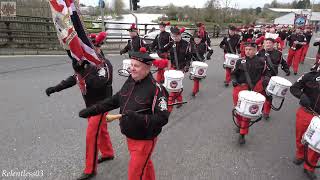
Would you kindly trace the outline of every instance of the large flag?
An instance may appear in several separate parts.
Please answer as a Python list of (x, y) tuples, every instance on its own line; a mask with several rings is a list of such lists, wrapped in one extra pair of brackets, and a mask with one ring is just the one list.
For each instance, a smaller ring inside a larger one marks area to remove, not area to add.
[(50, 4), (51, 8), (53, 21), (56, 28), (58, 37), (60, 42), (65, 49), (70, 51), (72, 56), (79, 61), (86, 60), (95, 65), (99, 66), (103, 64), (103, 60), (99, 58), (95, 50), (93, 45), (87, 36), (85, 29), (81, 20), (78, 13), (78, 7), (73, 0), (50, 0)]

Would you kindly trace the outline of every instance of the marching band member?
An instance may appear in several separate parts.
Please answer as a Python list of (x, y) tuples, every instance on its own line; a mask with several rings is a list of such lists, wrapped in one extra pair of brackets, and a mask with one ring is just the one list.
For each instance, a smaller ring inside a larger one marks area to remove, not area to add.
[[(72, 60), (72, 64), (75, 74), (62, 81), (57, 85), (46, 89), (46, 93), (49, 97), (53, 93), (58, 92), (71, 87), (78, 84), (81, 90), (86, 106), (89, 107), (94, 104), (108, 97), (112, 96), (112, 66), (109, 60), (105, 59), (104, 56), (102, 57), (105, 61), (105, 68), (98, 69), (86, 61), (79, 62), (71, 56), (70, 51), (67, 51), (69, 56)], [(91, 116), (87, 116), (88, 120), (86, 135), (86, 159), (85, 163), (86, 165), (85, 169), (83, 173), (77, 180), (82, 180), (89, 179), (95, 176), (97, 172), (97, 163), (102, 163), (102, 162), (114, 159), (114, 152), (111, 141), (108, 131), (108, 127), (105, 118), (108, 112), (103, 112)], [(104, 41), (106, 35), (104, 31), (97, 36), (91, 35), (91, 39), (95, 37), (93, 43), (98, 49)], [(98, 150), (100, 150), (102, 156), (98, 158)]]
[(129, 29), (128, 28), (129, 34), (131, 39), (129, 40), (128, 41), (127, 45), (120, 51), (120, 55), (124, 54), (130, 51), (134, 51), (137, 52), (141, 49), (140, 48), (145, 46), (143, 40), (139, 37), (138, 32), (138, 28), (137, 28), (135, 23), (133, 23)]
[[(302, 76), (291, 86), (290, 91), (296, 98), (300, 99), (300, 107), (296, 113), (296, 155), (293, 161), (294, 164), (298, 165), (302, 164), (305, 160), (304, 157), (304, 150), (305, 152), (304, 146), (301, 142), (302, 137), (309, 125), (313, 117), (320, 114), (320, 90), (319, 86), (320, 80), (320, 64), (316, 63), (314, 67), (313, 66), (313, 71), (307, 73)], [(316, 166), (319, 158), (320, 157), (318, 153), (309, 148), (307, 150), (308, 158), (308, 162), (312, 165), (310, 166), (305, 162), (304, 165), (304, 172), (310, 180), (313, 180), (317, 178), (314, 172), (314, 167), (311, 166)]]
[(170, 33), (165, 30), (166, 26), (170, 25), (170, 22), (164, 23), (166, 22), (160, 22), (159, 26), (160, 32), (161, 33), (157, 35), (149, 48), (152, 51), (156, 51), (158, 54), (160, 58), (167, 59), (168, 57), (168, 52), (166, 51), (164, 51), (164, 46), (168, 44), (169, 44), (170, 41), (172, 41), (170, 35)]
[(320, 39), (316, 39), (313, 45), (314, 46), (319, 46), (318, 49), (316, 56), (316, 60), (315, 63), (316, 63), (320, 62)]
[(170, 22), (164, 23), (165, 22), (161, 22), (159, 25), (160, 33), (156, 37), (149, 48), (150, 51), (157, 51), (158, 56), (162, 59), (153, 60), (153, 65), (158, 68), (157, 75), (156, 73), (156, 78), (157, 82), (162, 83), (164, 82), (164, 70), (168, 65), (168, 56), (169, 52), (168, 51), (164, 51), (164, 47), (168, 45), (172, 40), (170, 36), (170, 33), (165, 31), (166, 26), (170, 25)]
[(245, 48), (244, 44), (248, 41), (249, 38), (250, 40), (253, 39), (254, 35), (253, 34), (253, 29), (251, 29), (247, 26), (244, 26), (244, 28), (241, 35), (240, 53), (241, 57), (245, 57)]
[(202, 42), (206, 44), (207, 48), (206, 51), (208, 51), (208, 53), (206, 57), (207, 60), (210, 60), (213, 53), (213, 51), (211, 47), (211, 41), (207, 31), (206, 32), (205, 25), (202, 23), (197, 23), (198, 30), (197, 31), (202, 40)]
[(283, 26), (278, 32), (280, 39), (280, 45), (279, 50), (281, 51), (285, 48), (286, 40), (288, 36), (287, 28)]
[[(240, 53), (240, 35), (236, 34), (236, 27), (234, 26), (229, 26), (228, 35), (228, 37), (224, 37), (219, 46), (224, 50), (224, 55), (227, 53), (235, 54)], [(226, 87), (229, 86), (230, 80), (231, 82), (231, 68), (226, 67), (225, 69), (226, 71), (225, 75), (225, 79), (224, 83)], [(224, 57), (225, 59), (225, 56)]]
[[(199, 61), (203, 62), (205, 61), (205, 57), (206, 49), (207, 48), (205, 43), (201, 41), (201, 37), (200, 37), (199, 33), (195, 32), (193, 36), (190, 41), (191, 48), (191, 52), (193, 61)], [(193, 80), (194, 82), (192, 94), (193, 98), (199, 91), (200, 83), (201, 79), (196, 77), (195, 76)]]
[(310, 42), (313, 35), (312, 31), (311, 31), (310, 27), (305, 27), (304, 35), (306, 38), (306, 43), (303, 47), (302, 50), (301, 59), (300, 63), (303, 64), (305, 60), (305, 58), (307, 54), (309, 47)]
[[(181, 34), (183, 31), (184, 33), (185, 28), (180, 29), (176, 26), (170, 28), (172, 41), (168, 44), (169, 45), (164, 47), (165, 51), (169, 50), (170, 54), (169, 55), (169, 66), (168, 64), (169, 69), (181, 70), (185, 73), (188, 72), (190, 65), (192, 54), (191, 56), (190, 49), (190, 44), (186, 41), (182, 39)], [(168, 102), (169, 104), (173, 104), (177, 99), (177, 102), (181, 102), (183, 101), (182, 92), (183, 91), (179, 92), (172, 92), (170, 93)], [(173, 106), (169, 106), (169, 112), (171, 112)], [(178, 104), (180, 105), (177, 105), (177, 108), (181, 108), (182, 104)]]
[(287, 64), (288, 64), (290, 68), (292, 64), (293, 66), (294, 75), (297, 75), (300, 61), (302, 52), (302, 48), (306, 43), (306, 39), (304, 35), (302, 33), (300, 28), (298, 28), (294, 31), (296, 32), (288, 36), (287, 40), (289, 41), (289, 50), (287, 60)]
[[(263, 90), (262, 83), (262, 79), (266, 66), (264, 59), (260, 57), (256, 56), (256, 52), (257, 48), (256, 44), (253, 42), (246, 42), (245, 45), (245, 50), (246, 58), (238, 61), (237, 62), (235, 68), (232, 72), (231, 75), (232, 82), (234, 87), (233, 92), (233, 102), (236, 107), (238, 100), (238, 95), (240, 91), (245, 90), (252, 90), (256, 92), (262, 92)], [(237, 115), (237, 123), (240, 127), (240, 131), (239, 129), (236, 130), (240, 133), (238, 141), (240, 145), (245, 144), (245, 135), (247, 135), (249, 131), (249, 123), (250, 119)]]
[[(266, 88), (272, 76), (277, 76), (278, 74), (278, 68), (281, 64), (281, 68), (286, 74), (288, 76), (290, 75), (290, 71), (288, 66), (286, 62), (283, 58), (281, 51), (277, 50), (274, 48), (274, 44), (275, 40), (271, 38), (268, 38), (264, 40), (264, 49), (263, 49), (258, 52), (258, 56), (265, 58), (266, 64), (266, 69), (263, 82), (264, 89)], [(263, 109), (263, 115), (266, 120), (269, 119), (269, 115), (271, 110), (272, 98), (272, 96), (267, 96), (265, 92), (261, 93), (266, 96), (266, 100)]]
[(130, 52), (131, 62), (131, 74), (123, 85), (119, 92), (111, 97), (80, 111), (79, 116), (84, 118), (107, 112), (114, 109), (120, 108), (120, 115), (119, 117), (121, 133), (126, 137), (130, 158), (128, 166), (128, 180), (155, 180), (155, 171), (151, 157), (156, 145), (158, 135), (162, 132), (162, 127), (168, 123), (169, 113), (167, 109), (167, 92), (164, 87), (157, 83), (153, 78), (150, 70), (153, 58), (148, 55), (145, 48), (141, 48), (141, 52)]

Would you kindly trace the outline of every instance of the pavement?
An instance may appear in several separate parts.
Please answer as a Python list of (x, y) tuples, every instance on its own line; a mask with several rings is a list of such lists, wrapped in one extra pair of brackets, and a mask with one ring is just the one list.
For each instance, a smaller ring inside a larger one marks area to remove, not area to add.
[[(155, 152), (152, 157), (156, 171), (157, 180), (299, 180), (306, 179), (302, 166), (296, 166), (291, 162), (295, 152), (295, 111), (299, 107), (298, 101), (289, 93), (280, 112), (272, 112), (269, 121), (261, 121), (250, 128), (244, 147), (237, 144), (238, 135), (233, 131), (234, 125), (231, 118), (232, 102), (232, 87), (224, 88), (223, 51), (214, 46), (214, 53), (211, 60), (207, 62), (209, 66), (207, 77), (200, 83), (200, 92), (195, 98), (191, 97), (192, 83), (188, 78), (184, 78), (184, 99), (189, 102), (179, 109), (175, 109), (171, 115), (168, 123), (159, 137)], [(45, 89), (58, 83), (72, 74), (71, 64), (67, 57), (63, 55), (41, 56), (0, 56), (0, 82), (1, 86), (0, 101), (1, 124), (0, 129), (0, 179), (29, 179), (64, 180), (76, 179), (82, 172), (84, 167), (85, 151), (85, 137), (87, 120), (78, 117), (78, 111), (85, 107), (79, 89), (75, 87), (53, 94), (49, 98), (45, 94)], [(98, 165), (96, 180), (108, 179), (113, 180), (127, 180), (127, 167), (129, 156), (124, 136), (120, 132), (117, 121), (109, 124), (109, 130), (115, 152), (115, 160)], [(317, 49), (310, 45), (307, 61), (300, 68), (298, 76), (292, 75), (287, 79), (293, 82), (309, 69), (313, 63)], [(114, 72), (121, 68), (122, 59), (127, 58), (123, 56), (113, 55), (108, 57), (114, 66)], [(114, 91), (119, 90), (126, 78), (114, 73)], [(24, 177), (15, 173), (21, 171), (33, 173), (33, 176)], [(12, 172), (10, 177), (6, 176), (6, 172)], [(280, 71), (280, 75), (284, 77), (284, 72)], [(118, 113), (117, 109), (110, 113)]]

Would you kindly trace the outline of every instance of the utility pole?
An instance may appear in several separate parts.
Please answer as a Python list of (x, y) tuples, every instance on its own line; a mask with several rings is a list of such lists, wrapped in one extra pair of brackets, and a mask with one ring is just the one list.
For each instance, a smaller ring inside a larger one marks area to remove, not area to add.
[[(134, 12), (133, 8), (134, 10), (133, 5), (133, 1), (132, 3), (133, 0), (129, 0), (130, 2), (130, 10), (132, 15), (134, 16), (135, 20), (136, 27), (138, 28), (138, 21), (137, 16), (132, 12)], [(134, 3), (137, 3), (136, 0)]]
[(105, 13), (104, 15), (105, 10), (104, 12), (105, 8), (105, 4), (104, 0), (99, 0), (99, 5), (101, 12), (102, 26), (101, 24), (102, 28), (102, 32), (105, 32), (105, 24), (104, 17)]

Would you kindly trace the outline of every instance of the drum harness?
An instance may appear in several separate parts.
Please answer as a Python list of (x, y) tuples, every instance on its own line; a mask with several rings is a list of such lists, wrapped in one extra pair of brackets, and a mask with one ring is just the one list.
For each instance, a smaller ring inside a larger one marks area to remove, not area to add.
[[(246, 127), (241, 127), (241, 126), (236, 123), (238, 122), (236, 122), (234, 117), (236, 116), (236, 110), (235, 107), (232, 111), (232, 119), (234, 123), (237, 127), (241, 129), (245, 129), (250, 127), (254, 124), (260, 121), (261, 119), (262, 121), (262, 116), (261, 116), (255, 120), (247, 120), (249, 121), (249, 125)], [(246, 79), (247, 82), (249, 86), (249, 90), (252, 91), (253, 87), (253, 85), (247, 69), (247, 63), (243, 64), (244, 71)]]
[[(275, 68), (274, 70), (274, 65), (271, 60), (270, 55), (269, 53), (265, 52), (266, 62), (268, 63), (266, 63), (268, 68), (274, 73), (272, 74), (277, 74)], [(271, 108), (275, 111), (279, 111), (281, 109), (284, 102), (285, 97), (284, 99), (283, 97), (279, 107), (275, 107), (271, 102)]]

